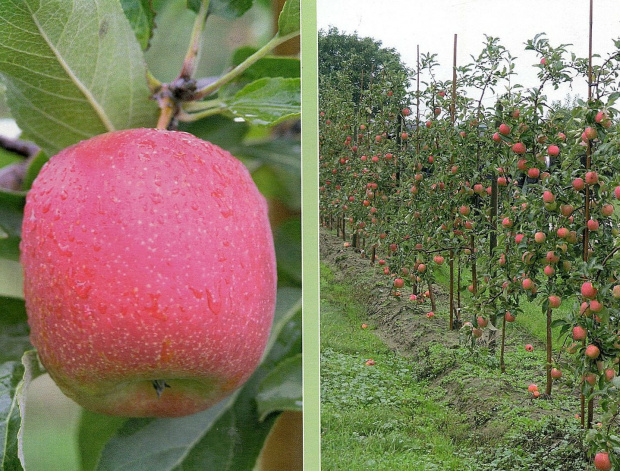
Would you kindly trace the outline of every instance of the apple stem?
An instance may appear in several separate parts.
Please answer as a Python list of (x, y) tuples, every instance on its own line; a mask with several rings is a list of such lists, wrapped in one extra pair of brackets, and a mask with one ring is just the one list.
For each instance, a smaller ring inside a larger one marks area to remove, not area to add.
[(179, 75), (179, 79), (190, 80), (195, 71), (198, 60), (202, 38), (202, 33), (207, 19), (210, 0), (202, 0), (200, 8), (193, 25), (189, 48), (184, 59), (181, 71)]
[(153, 386), (156, 391), (158, 399), (162, 396), (161, 395), (165, 389), (166, 388), (170, 388), (170, 385), (167, 384), (165, 380), (153, 380), (152, 382)]

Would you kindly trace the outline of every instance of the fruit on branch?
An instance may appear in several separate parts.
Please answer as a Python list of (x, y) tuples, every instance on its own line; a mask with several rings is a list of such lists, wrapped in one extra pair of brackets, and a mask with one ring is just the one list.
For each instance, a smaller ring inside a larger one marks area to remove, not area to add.
[(587, 335), (587, 331), (584, 327), (580, 326), (575, 326), (572, 331), (572, 334), (573, 340), (580, 341), (578, 340), (583, 340), (585, 339)]
[(499, 127), (499, 133), (503, 135), (507, 135), (510, 134), (511, 130), (510, 126), (504, 123), (502, 123)]
[(593, 287), (592, 283), (588, 282), (584, 282), (581, 287), (581, 292), (582, 296), (586, 298), (591, 299), (595, 298), (597, 294), (597, 289)]
[(594, 359), (598, 358), (600, 354), (600, 349), (595, 345), (591, 344), (587, 346), (585, 350), (585, 354), (588, 358), (593, 359)]
[(526, 150), (525, 144), (524, 144), (520, 142), (516, 142), (518, 143), (513, 144), (512, 149), (513, 152), (517, 154), (523, 154), (527, 151)]
[(611, 461), (607, 452), (599, 452), (595, 454), (594, 462), (595, 468), (600, 471), (612, 471), (612, 465)]
[(242, 385), (258, 366), (269, 336), (276, 300), (276, 268), (273, 240), (264, 197), (259, 192), (245, 166), (226, 151), (186, 133), (150, 129), (132, 129), (100, 135), (63, 150), (44, 166), (27, 196), (21, 244), (25, 297), (33, 343), (43, 364), (64, 393), (86, 408), (100, 413), (139, 417), (170, 417), (190, 414), (210, 407)]

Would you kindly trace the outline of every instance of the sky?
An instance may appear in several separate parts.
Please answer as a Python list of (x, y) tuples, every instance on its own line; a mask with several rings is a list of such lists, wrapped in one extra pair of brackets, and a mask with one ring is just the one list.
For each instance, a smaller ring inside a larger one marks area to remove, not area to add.
[[(540, 60), (534, 51), (525, 51), (525, 42), (539, 33), (545, 33), (551, 45), (572, 44), (567, 49), (580, 57), (588, 57), (589, 0), (436, 0), (430, 1), (408, 0), (317, 0), (317, 21), (319, 29), (327, 30), (328, 26), (335, 26), (342, 32), (350, 34), (356, 32), (361, 37), (371, 37), (382, 42), (382, 46), (397, 49), (405, 65), (415, 69), (417, 44), (421, 53), (435, 53), (441, 66), (437, 71), (437, 80), (452, 80), (454, 34), (457, 34), (457, 65), (462, 66), (472, 62), (471, 55), (478, 56), (482, 49), (485, 35), (499, 38), (501, 44), (517, 57), (515, 82), (527, 87), (537, 86), (536, 67), (531, 66)], [(614, 49), (612, 39), (620, 39), (620, 0), (594, 0), (593, 17), (593, 52), (605, 57)], [(544, 90), (550, 100), (564, 100), (567, 93), (587, 98), (587, 82), (573, 82), (573, 90), (565, 86), (555, 92), (550, 85)]]

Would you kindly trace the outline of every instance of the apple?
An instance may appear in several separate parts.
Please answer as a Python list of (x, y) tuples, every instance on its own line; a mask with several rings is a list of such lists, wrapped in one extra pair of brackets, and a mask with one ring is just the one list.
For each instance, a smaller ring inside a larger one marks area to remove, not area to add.
[(494, 142), (498, 143), (502, 140), (499, 134), (497, 132), (493, 134), (492, 139)]
[(439, 255), (435, 255), (433, 259), (436, 264), (441, 265), (444, 263), (444, 257)]
[(479, 338), (482, 336), (483, 332), (484, 331), (480, 328), (473, 328), (472, 330), (472, 334), (475, 338)]
[(526, 344), (525, 346), (525, 350), (528, 352), (532, 352), (534, 349), (534, 347), (530, 344)]
[(408, 108), (403, 108), (402, 110), (402, 114), (405, 116), (409, 116), (411, 112), (412, 111)]
[(433, 317), (435, 316), (433, 315), (435, 315), (433, 311), (428, 312), (426, 315), (428, 319), (429, 317), (429, 319)]
[(612, 381), (613, 379), (616, 375), (615, 370), (611, 368), (606, 368), (608, 369), (605, 369), (604, 373), (607, 381)]
[(585, 182), (590, 185), (598, 184), (599, 180), (598, 173), (595, 171), (588, 171), (585, 176)]
[(562, 371), (556, 368), (552, 368), (551, 371), (551, 377), (555, 380), (560, 379), (562, 376)]
[(488, 324), (488, 320), (481, 316), (478, 316), (477, 319), (477, 323), (479, 327), (486, 327)]
[(596, 139), (597, 135), (597, 131), (596, 128), (588, 127), (587, 127), (584, 132), (585, 136), (588, 140), (591, 140)]
[(362, 323), (361, 328), (366, 329), (368, 327), (367, 324), (363, 324)]
[(512, 149), (513, 152), (517, 154), (524, 154), (526, 151), (526, 145), (520, 142), (516, 142), (518, 143), (513, 144)]
[(599, 223), (598, 221), (594, 219), (589, 219), (591, 220), (588, 220), (586, 225), (587, 225), (588, 230), (593, 231), (597, 231), (599, 228)]
[(615, 299), (620, 299), (620, 285), (615, 285), (612, 289), (612, 294)]
[(544, 203), (551, 203), (555, 201), (555, 196), (552, 192), (547, 190), (543, 192), (543, 199)]
[(470, 214), (471, 210), (469, 206), (461, 206), (459, 209), (460, 214), (464, 216), (468, 216)]
[(535, 242), (540, 243), (544, 243), (546, 239), (546, 234), (543, 232), (536, 232), (534, 238)]
[(538, 391), (538, 387), (537, 385), (532, 383), (528, 387), (528, 391), (534, 393), (532, 392)]
[(401, 278), (396, 278), (393, 282), (393, 286), (398, 289), (402, 288), (404, 285), (404, 280)]
[(583, 378), (585, 382), (586, 382), (592, 386), (594, 386), (595, 385), (597, 381), (597, 377), (596, 374), (592, 373), (586, 373)]
[(584, 282), (581, 287), (581, 292), (582, 296), (589, 299), (593, 299), (597, 294), (597, 289), (593, 287), (592, 283), (588, 282)]
[(563, 239), (568, 237), (569, 233), (569, 230), (566, 228), (562, 227), (558, 229), (557, 230), (557, 235), (558, 237)]
[(99, 413), (136, 417), (173, 417), (191, 414), (210, 407), (242, 385), (258, 366), (268, 339), (275, 306), (276, 292), (276, 263), (266, 201), (255, 186), (247, 169), (229, 153), (188, 133), (150, 129), (133, 129), (102, 134), (65, 149), (47, 161), (27, 195), (21, 245), (25, 299), (33, 343), (45, 368), (63, 392), (85, 408)]
[(585, 182), (582, 178), (578, 177), (579, 178), (574, 179), (572, 184), (573, 188), (577, 191), (580, 191), (584, 189), (585, 187)]
[(533, 289), (534, 285), (534, 283), (530, 278), (526, 278), (522, 281), (522, 285), (525, 290), (529, 290)]
[(587, 330), (583, 327), (578, 325), (573, 328), (572, 333), (573, 340), (580, 341), (578, 340), (583, 340), (586, 338), (587, 334)]
[(372, 359), (368, 359), (365, 363), (367, 366), (371, 366), (375, 365), (376, 361)]
[(598, 358), (600, 354), (600, 349), (595, 345), (591, 344), (587, 346), (585, 350), (585, 354), (588, 358), (593, 359), (594, 359)]
[(574, 210), (574, 208), (572, 205), (568, 204), (562, 204), (564, 205), (560, 205), (560, 210), (561, 214), (565, 217), (570, 217)]
[(528, 170), (528, 177), (533, 178), (538, 178), (540, 175), (540, 171), (538, 168), (534, 167), (529, 169)]
[(612, 465), (611, 461), (607, 452), (599, 452), (595, 454), (594, 462), (595, 468), (600, 471), (612, 471)]
[(560, 258), (554, 251), (548, 251), (546, 255), (546, 260), (550, 263), (555, 263), (559, 262)]
[(610, 204), (604, 204), (601, 208), (601, 214), (606, 217), (610, 217), (613, 214), (614, 210), (614, 206)]
[(506, 228), (508, 228), (512, 227), (513, 223), (511, 219), (509, 217), (505, 217), (502, 221), (502, 226)]
[(512, 111), (511, 116), (514, 118), (518, 118), (520, 115), (520, 110), (518, 109), (516, 109)]
[(506, 124), (502, 123), (499, 127), (499, 133), (503, 135), (507, 135), (510, 134), (511, 130), (510, 126), (509, 126)]
[(543, 270), (545, 275), (549, 277), (553, 276), (555, 274), (555, 270), (552, 266), (548, 265), (546, 265)]
[(549, 302), (549, 306), (554, 309), (560, 307), (561, 303), (561, 299), (559, 296), (555, 295), (552, 295), (548, 297)]
[(556, 145), (550, 145), (547, 150), (548, 155), (554, 157), (558, 155), (560, 150), (558, 146)]

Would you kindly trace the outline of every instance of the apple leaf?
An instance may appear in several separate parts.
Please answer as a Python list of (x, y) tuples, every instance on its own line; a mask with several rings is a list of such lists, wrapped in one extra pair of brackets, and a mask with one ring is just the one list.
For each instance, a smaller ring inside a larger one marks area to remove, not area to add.
[(152, 0), (120, 0), (124, 12), (134, 32), (142, 50), (148, 49), (153, 30), (155, 26), (154, 20), (155, 14), (152, 8)]
[(6, 87), (6, 97), (11, 113), (26, 136), (51, 155), (76, 142), (111, 130), (155, 125), (157, 117), (157, 105), (151, 100), (146, 81), (146, 67), (140, 47), (118, 0), (3, 0), (0, 4), (0, 73)]
[(31, 160), (26, 170), (23, 183), (23, 189), (27, 191), (30, 189), (36, 177), (43, 166), (49, 159), (49, 157), (44, 151), (39, 151)]
[(270, 413), (277, 411), (289, 410), (298, 411), (302, 411), (302, 355), (298, 354), (283, 361), (267, 375), (261, 383), (257, 395), (258, 411), (261, 421), (265, 419)]
[(262, 78), (247, 85), (233, 96), (224, 98), (225, 105), (235, 116), (240, 117), (251, 123), (258, 125), (274, 125), (287, 119), (299, 116), (301, 104), (300, 93), (300, 79), (296, 78), (287, 79), (283, 78)]
[(24, 371), (23, 365), (19, 362), (13, 361), (0, 364), (0, 396), (2, 399), (0, 402), (0, 440), (2, 440), (2, 447), (0, 447), (0, 470), (22, 470), (23, 468), (19, 459), (18, 446), (18, 435), (21, 424), (21, 418), (17, 402), (17, 389), (19, 384), (23, 377)]
[[(241, 16), (253, 6), (253, 0), (210, 0), (209, 5), (209, 14), (213, 14), (227, 18), (236, 18)], [(187, 8), (197, 13), (203, 0), (187, 0)]]
[(23, 354), (21, 361), (8, 361), (0, 364), (0, 414), (0, 439), (3, 445), (0, 449), (0, 470), (15, 471), (24, 469), (22, 435), (25, 405), (25, 391), (32, 380), (43, 373), (38, 361), (36, 352), (31, 350)]
[(78, 442), (82, 471), (90, 471), (95, 470), (103, 448), (109, 439), (114, 436), (119, 429), (128, 419), (124, 417), (113, 416), (101, 414), (82, 409), (81, 414), (78, 432)]
[(21, 235), (21, 227), (25, 202), (25, 192), (8, 190), (0, 188), (0, 257), (13, 260), (19, 260), (19, 243)]
[(300, 29), (300, 0), (287, 0), (283, 7), (282, 11), (280, 13), (278, 21), (278, 35), (282, 37), (287, 35), (297, 33)]
[(278, 302), (267, 352), (260, 366), (242, 388), (211, 408), (193, 415), (172, 419), (129, 419), (105, 446), (98, 464), (97, 470), (119, 470), (152, 471), (196, 469), (204, 469), (206, 463), (213, 469), (220, 471), (252, 471), (264, 442), (277, 416), (273, 413), (261, 423), (256, 404), (256, 397), (260, 384), (279, 363), (301, 352), (301, 301), (299, 289), (285, 288), (278, 290)]
[[(243, 73), (239, 78), (247, 80), (255, 80), (266, 77), (296, 78), (300, 77), (300, 63), (299, 59), (288, 57), (282, 57), (268, 56), (260, 59), (247, 69)], [(257, 49), (252, 47), (244, 47), (236, 50), (233, 56), (232, 61), (233, 66), (237, 66), (257, 51)]]

